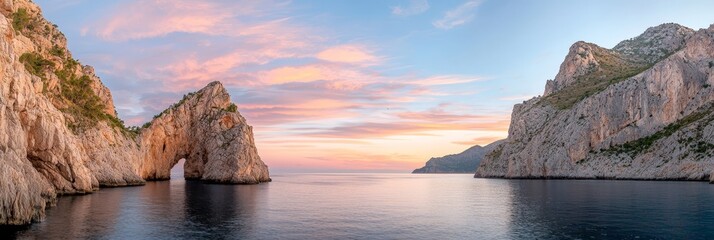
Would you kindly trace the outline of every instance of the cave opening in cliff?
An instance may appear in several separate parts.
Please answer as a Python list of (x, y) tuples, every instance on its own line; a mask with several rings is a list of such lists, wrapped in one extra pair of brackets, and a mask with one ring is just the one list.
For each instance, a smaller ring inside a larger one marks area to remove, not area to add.
[(182, 158), (171, 168), (170, 173), (170, 179), (183, 179), (184, 177), (184, 166), (186, 159), (184, 158)]

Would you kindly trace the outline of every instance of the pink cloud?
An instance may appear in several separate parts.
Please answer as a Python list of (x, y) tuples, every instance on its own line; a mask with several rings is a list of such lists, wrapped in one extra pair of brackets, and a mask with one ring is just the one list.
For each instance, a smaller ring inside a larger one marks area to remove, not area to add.
[(439, 76), (435, 76), (424, 78), (412, 80), (409, 83), (417, 85), (431, 86), (442, 85), (459, 84), (485, 80), (486, 78), (478, 76), (470, 76), (448, 75), (443, 75)]
[(379, 58), (370, 53), (365, 47), (358, 46), (354, 45), (341, 45), (329, 48), (317, 53), (316, 58), (326, 61), (334, 62), (347, 63), (373, 63), (378, 62)]
[(149, 54), (152, 59), (141, 59), (126, 61), (112, 65), (127, 64), (134, 66), (124, 66), (123, 69), (138, 73), (149, 73), (144, 76), (154, 81), (160, 81), (173, 91), (185, 91), (194, 89), (214, 80), (230, 81), (237, 75), (243, 76), (247, 73), (237, 73), (238, 68), (250, 65), (262, 65), (278, 59), (312, 56), (315, 51), (312, 46), (321, 37), (308, 26), (295, 24), (291, 19), (277, 14), (288, 8), (287, 2), (273, 1), (200, 1), (172, 1), (152, 0), (124, 2), (93, 24), (82, 28), (82, 33), (94, 35), (111, 42), (164, 37), (172, 33), (190, 33), (195, 34), (184, 39), (196, 42), (196, 46), (181, 48), (177, 46), (155, 47), (151, 49), (137, 49), (140, 53)]
[[(343, 139), (328, 139), (312, 138), (307, 139), (300, 139), (300, 143), (306, 144), (306, 146), (313, 146), (323, 144), (348, 144), (365, 145), (369, 144), (368, 142), (363, 140)], [(279, 140), (266, 140), (262, 142), (278, 145), (282, 147), (293, 147), (298, 145), (292, 144), (286, 144), (286, 142), (283, 138)]]
[(138, 1), (126, 2), (118, 6), (114, 12), (108, 14), (107, 18), (100, 20), (95, 24), (83, 28), (82, 32), (91, 32), (103, 39), (113, 41), (122, 41), (165, 36), (165, 35), (178, 32), (187, 33), (198, 33), (212, 35), (226, 35), (241, 36), (261, 34), (270, 31), (275, 22), (268, 19), (261, 24), (248, 24), (248, 18), (259, 18), (268, 16), (270, 12), (279, 11), (287, 5), (283, 2), (273, 1), (239, 1), (221, 2), (178, 0), (148, 0), (146, 1)]
[(499, 120), (494, 122), (472, 123), (446, 123), (424, 122), (406, 122), (400, 121), (381, 123), (374, 123), (366, 122), (355, 124), (346, 125), (325, 129), (315, 129), (316, 132), (308, 134), (311, 136), (329, 138), (352, 138), (356, 139), (365, 138), (377, 138), (402, 135), (430, 135), (430, 131), (457, 131), (474, 130), (497, 131), (507, 131), (510, 122), (506, 120)]
[(343, 118), (351, 118), (360, 117), (356, 113), (348, 111), (350, 109), (358, 108), (353, 102), (324, 99), (316, 99), (314, 100), (307, 100), (301, 103), (278, 105), (257, 105), (245, 104), (239, 105), (240, 110), (247, 116), (250, 117), (251, 121), (260, 125), (284, 124), (293, 122), (314, 121), (328, 121), (332, 119)]
[(500, 136), (482, 136), (484, 137), (479, 137), (471, 139), (472, 140), (462, 141), (457, 141), (451, 142), (455, 144), (466, 145), (470, 146), (477, 145), (484, 146), (489, 144), (498, 140), (504, 139), (506, 137)]
[(313, 64), (298, 66), (288, 66), (280, 67), (259, 73), (258, 75), (261, 80), (268, 84), (280, 84), (294, 82), (311, 82), (321, 80), (331, 81), (331, 85), (337, 88), (350, 88), (354, 89), (372, 81), (381, 76), (366, 69), (351, 67), (338, 64), (322, 63), (324, 64)]
[(469, 121), (473, 121), (477, 120), (482, 121), (502, 121), (510, 119), (508, 115), (481, 115), (465, 114), (449, 112), (443, 109), (433, 109), (425, 111), (417, 112), (411, 111), (396, 113), (400, 118), (408, 120), (418, 120), (438, 122), (448, 122)]
[(106, 40), (119, 41), (161, 36), (174, 32), (201, 33), (206, 33), (215, 29), (217, 25), (221, 23), (232, 15), (229, 9), (220, 8), (215, 4), (208, 2), (180, 1), (170, 1), (155, 0), (151, 1), (138, 1), (122, 5), (117, 11), (121, 12), (121, 15), (117, 14), (110, 18), (105, 19), (87, 30), (94, 32), (98, 36)]
[(263, 78), (268, 82), (274, 84), (278, 84), (292, 82), (309, 82), (319, 80), (324, 80), (330, 78), (324, 69), (314, 65), (310, 65), (306, 66), (299, 66), (295, 67), (289, 66), (277, 68), (269, 71), (265, 73)]

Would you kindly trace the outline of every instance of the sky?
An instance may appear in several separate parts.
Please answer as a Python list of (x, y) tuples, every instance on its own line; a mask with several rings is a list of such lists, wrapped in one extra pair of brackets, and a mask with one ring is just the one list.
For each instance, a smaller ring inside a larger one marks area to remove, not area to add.
[(506, 137), (513, 105), (542, 94), (546, 80), (554, 77), (571, 44), (582, 39), (610, 49), (620, 41), (637, 36), (649, 27), (672, 21), (694, 29), (705, 28), (714, 22), (714, 1), (617, 0), (593, 1), (554, 0), (544, 1), (516, 0), (446, 0), (340, 1), (274, 0), (259, 1), (79, 0), (35, 0), (41, 7), (46, 18), (57, 25), (67, 37), (69, 48), (75, 58), (93, 67), (112, 92), (118, 115), (129, 125), (141, 125), (189, 92), (196, 91), (212, 81), (221, 81), (228, 90), (239, 111), (253, 127), (259, 154), (273, 172), (407, 172), (422, 166), (430, 157), (458, 153), (476, 144), (483, 145)]

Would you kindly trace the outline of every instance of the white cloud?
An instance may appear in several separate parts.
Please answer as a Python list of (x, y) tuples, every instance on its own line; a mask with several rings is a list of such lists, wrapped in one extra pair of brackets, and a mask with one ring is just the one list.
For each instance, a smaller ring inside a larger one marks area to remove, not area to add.
[(428, 0), (411, 0), (408, 6), (404, 7), (405, 6), (398, 6), (392, 7), (392, 14), (402, 16), (407, 16), (416, 15), (424, 12), (428, 10), (430, 7), (427, 1)]
[(456, 8), (446, 12), (442, 18), (431, 23), (438, 28), (447, 30), (463, 24), (467, 23), (472, 20), (475, 16), (473, 12), (482, 2), (481, 0), (470, 0)]

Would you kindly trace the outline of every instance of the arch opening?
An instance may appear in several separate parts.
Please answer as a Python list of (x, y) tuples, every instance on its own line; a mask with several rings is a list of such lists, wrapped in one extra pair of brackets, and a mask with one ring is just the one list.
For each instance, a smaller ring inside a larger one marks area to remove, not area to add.
[(179, 161), (170, 168), (170, 179), (184, 179), (184, 167), (186, 160), (185, 158), (181, 158)]

